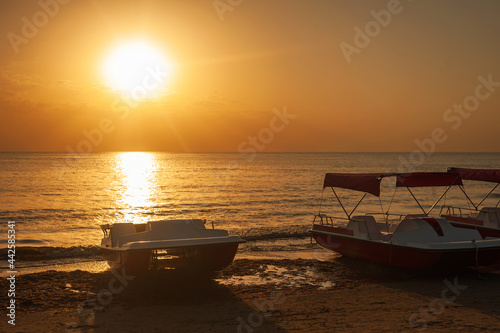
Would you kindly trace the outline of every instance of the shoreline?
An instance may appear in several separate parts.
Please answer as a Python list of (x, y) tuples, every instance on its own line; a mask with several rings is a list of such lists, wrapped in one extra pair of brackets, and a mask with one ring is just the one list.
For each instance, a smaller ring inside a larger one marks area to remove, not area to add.
[[(264, 258), (257, 253), (252, 254), (253, 258), (243, 258), (238, 255), (232, 265), (218, 273), (215, 277), (200, 279), (182, 279), (166, 272), (155, 272), (133, 278), (108, 271), (94, 273), (82, 271), (49, 271), (18, 276), (16, 297), (17, 307), (16, 327), (9, 326), (5, 317), (0, 326), (3, 332), (38, 332), (42, 326), (46, 332), (114, 332), (161, 331), (169, 327), (168, 331), (179, 332), (209, 331), (214, 332), (262, 332), (401, 331), (416, 332), (425, 329), (432, 332), (497, 330), (500, 323), (500, 292), (497, 287), (500, 282), (499, 270), (484, 271), (481, 278), (472, 270), (444, 273), (412, 274), (388, 267), (342, 258), (328, 252), (319, 259), (305, 258)], [(5, 291), (7, 281), (1, 278), (0, 288)], [(0, 299), (4, 305), (6, 296), (2, 295)], [(306, 253), (293, 253), (298, 257)]]
[[(100, 248), (96, 245), (89, 245), (80, 247), (61, 247), (55, 246), (33, 247), (16, 247), (16, 251), (18, 275), (40, 273), (52, 270), (69, 272), (79, 270), (95, 273), (103, 272), (109, 269), (107, 262), (100, 254)], [(248, 240), (247, 243), (240, 244), (235, 258), (246, 259), (266, 258), (273, 259), (292, 259), (296, 258), (325, 259), (335, 254), (310, 243), (309, 237), (290, 237), (288, 238), (277, 238), (252, 240)], [(8, 276), (7, 265), (4, 267), (0, 266), (0, 278), (4, 278)], [(7, 249), (0, 249), (0, 259), (7, 261)]]

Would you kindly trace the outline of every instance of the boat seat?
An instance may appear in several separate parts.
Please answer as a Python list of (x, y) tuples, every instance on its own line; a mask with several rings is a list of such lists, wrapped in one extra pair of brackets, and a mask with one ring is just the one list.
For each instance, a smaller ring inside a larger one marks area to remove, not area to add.
[(496, 207), (485, 207), (481, 209), (481, 210), (477, 215), (476, 219), (478, 219), (482, 220), (484, 224), (483, 225), (488, 227), (495, 228), (499, 228), (500, 224), (500, 208)]
[(157, 229), (160, 225), (164, 225), (174, 223), (193, 223), (196, 227), (200, 228), (205, 229), (204, 222), (200, 219), (175, 219), (171, 220), (161, 220), (148, 222), (146, 226), (146, 231), (148, 231), (152, 230), (153, 226)]
[(149, 222), (150, 226), (150, 232), (159, 235), (165, 236), (170, 239), (177, 238), (181, 239), (188, 238), (206, 237), (223, 236), (228, 236), (228, 232), (226, 230), (210, 229), (206, 229), (203, 221), (199, 219), (190, 220), (189, 218), (184, 220), (169, 220)]
[(224, 237), (229, 235), (227, 230), (211, 229), (206, 229), (202, 220), (192, 220), (186, 219), (182, 220), (166, 220), (149, 222), (145, 232), (142, 232), (134, 234), (124, 235), (119, 238), (118, 247), (130, 242), (163, 240), (178, 239), (202, 238), (215, 237)]
[(374, 217), (370, 215), (362, 215), (360, 216), (355, 216), (354, 215), (353, 220), (358, 221), (358, 230), (362, 233), (367, 233), (369, 237), (369, 239), (374, 240), (380, 240), (384, 237), (383, 236), (378, 226)]
[(121, 236), (132, 234), (136, 234), (137, 233), (133, 223), (116, 223), (115, 225), (114, 223), (110, 232), (111, 244), (112, 242), (111, 246), (117, 246), (118, 243)]

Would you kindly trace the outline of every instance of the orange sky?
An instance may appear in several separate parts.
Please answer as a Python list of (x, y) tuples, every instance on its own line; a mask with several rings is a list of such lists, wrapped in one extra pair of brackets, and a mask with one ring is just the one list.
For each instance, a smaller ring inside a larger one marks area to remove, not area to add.
[[(435, 143), (436, 151), (498, 151), (500, 110), (500, 20), (500, 2), (496, 1), (370, 1), (307, 1), (213, 0), (187, 1), (151, 0), (147, 1), (115, 0), (69, 1), (44, 0), (1, 2), (0, 29), (3, 35), (0, 44), (0, 151), (117, 151), (220, 152), (254, 149), (268, 151), (411, 151), (419, 148), (414, 140), (432, 140), (432, 131), (440, 127), (445, 138)], [(172, 70), (161, 95), (117, 107), (119, 94), (103, 82), (102, 67), (107, 55), (116, 47), (131, 40), (145, 41), (159, 50), (171, 62)], [(464, 104), (473, 111), (453, 109), (455, 104)], [(273, 119), (285, 109), (289, 117)]]

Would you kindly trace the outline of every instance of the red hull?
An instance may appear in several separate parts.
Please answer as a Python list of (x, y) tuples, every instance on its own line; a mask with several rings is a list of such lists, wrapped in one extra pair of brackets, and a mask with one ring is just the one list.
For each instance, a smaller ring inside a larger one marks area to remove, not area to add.
[[(178, 258), (170, 259), (158, 260), (154, 268), (178, 268), (192, 273), (216, 271), (230, 265), (234, 258), (238, 247), (238, 243), (228, 243), (226, 244), (221, 244), (191, 247), (186, 249), (171, 249), (166, 251), (166, 255), (172, 253), (172, 255)], [(131, 251), (125, 251), (106, 249), (102, 249), (103, 256), (108, 262), (112, 269), (120, 269), (125, 268), (126, 272), (131, 274), (138, 273), (145, 271), (153, 265), (153, 251), (149, 250)]]
[[(345, 234), (335, 233), (335, 228), (322, 225), (314, 225), (311, 234), (319, 245), (327, 249), (349, 257), (368, 261), (413, 270), (420, 270), (429, 269), (437, 267), (455, 267), (476, 266), (476, 249), (452, 250), (428, 250), (396, 245), (374, 241), (360, 239), (347, 236)], [(478, 266), (494, 264), (500, 260), (500, 248), (493, 248), (489, 249), (480, 249), (478, 253)]]

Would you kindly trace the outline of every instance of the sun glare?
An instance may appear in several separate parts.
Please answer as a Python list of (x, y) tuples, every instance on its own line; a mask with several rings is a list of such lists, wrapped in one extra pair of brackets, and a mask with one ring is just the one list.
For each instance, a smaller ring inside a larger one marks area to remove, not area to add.
[(136, 222), (139, 220), (138, 213), (147, 212), (154, 202), (155, 194), (158, 185), (155, 175), (157, 168), (157, 163), (153, 154), (140, 152), (129, 152), (117, 154), (118, 160), (118, 168), (122, 178), (123, 190), (121, 194), (120, 206), (124, 208), (125, 220), (129, 222)]
[(164, 90), (171, 73), (171, 66), (169, 62), (159, 50), (149, 43), (142, 41), (134, 41), (126, 43), (120, 45), (110, 52), (103, 64), (103, 74), (105, 83), (112, 89), (116, 91), (127, 95), (136, 100), (158, 96)]

